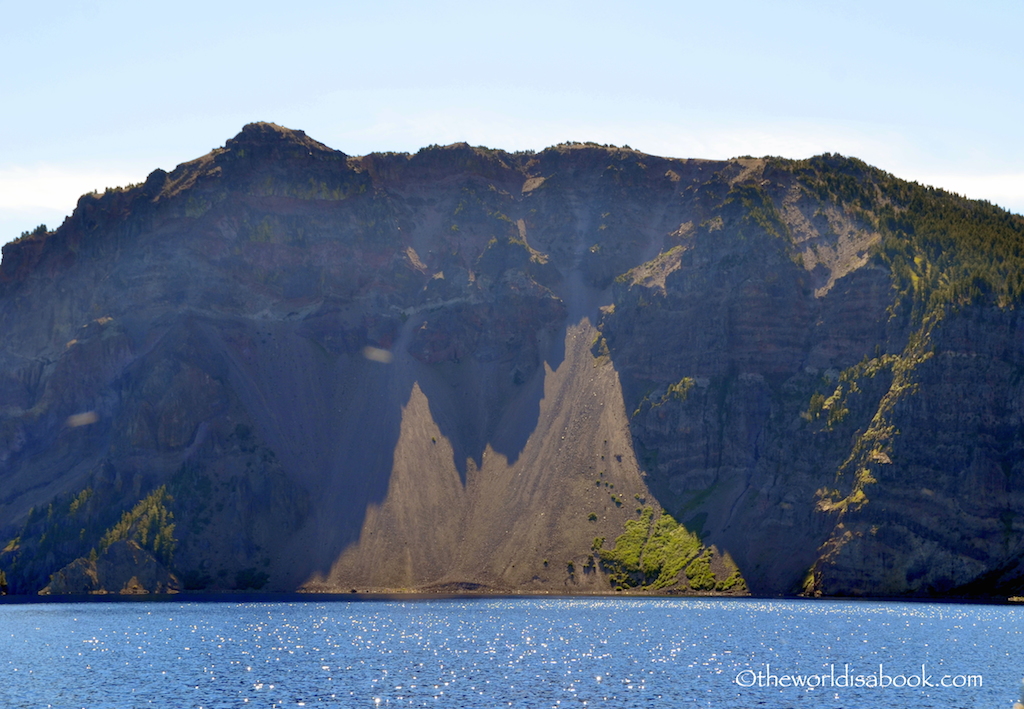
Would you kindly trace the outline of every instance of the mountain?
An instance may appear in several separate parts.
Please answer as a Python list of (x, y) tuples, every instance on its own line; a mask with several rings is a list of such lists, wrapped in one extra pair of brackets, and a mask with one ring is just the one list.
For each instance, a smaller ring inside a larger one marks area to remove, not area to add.
[(904, 181), (850, 158), (680, 160), (585, 142), (514, 154), (462, 144), (354, 158), (274, 123), (254, 123), (213, 152), (132, 186), (86, 195), (60, 229), (39, 229), (4, 247), (0, 273), (0, 563), (12, 593), (154, 592), (167, 590), (622, 592), (997, 597), (1024, 589), (1024, 425), (1023, 218), (990, 205)]

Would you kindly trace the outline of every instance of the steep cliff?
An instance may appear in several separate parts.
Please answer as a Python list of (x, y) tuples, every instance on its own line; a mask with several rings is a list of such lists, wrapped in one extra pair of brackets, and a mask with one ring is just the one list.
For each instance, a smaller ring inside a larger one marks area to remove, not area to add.
[(344, 155), (292, 130), (264, 123), (248, 125), (222, 148), (139, 185), (83, 196), (74, 214), (56, 231), (39, 230), (5, 247), (0, 271), (0, 564), (14, 593), (203, 589), (608, 591), (612, 588), (684, 592), (855, 595), (1000, 594), (1021, 588), (1022, 396), (1021, 268), (1024, 221), (990, 206), (909, 184), (848, 158), (673, 160), (608, 146), (573, 143), (516, 155), (462, 144), (403, 154)]

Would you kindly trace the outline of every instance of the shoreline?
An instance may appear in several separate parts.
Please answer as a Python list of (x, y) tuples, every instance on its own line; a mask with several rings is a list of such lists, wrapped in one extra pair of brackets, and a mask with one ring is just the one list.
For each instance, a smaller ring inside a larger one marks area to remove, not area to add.
[(984, 605), (1005, 606), (1024, 603), (1024, 598), (1018, 597), (860, 597), (838, 596), (833, 597), (725, 595), (721, 594), (694, 595), (664, 594), (595, 593), (579, 594), (491, 592), (418, 592), (396, 591), (343, 593), (325, 592), (273, 592), (218, 591), (195, 593), (191, 592), (130, 594), (8, 595), (0, 597), (0, 605), (68, 604), (77, 603), (232, 603), (401, 602), (479, 600), (514, 600), (537, 599), (568, 600), (659, 600), (756, 602), (775, 601), (938, 604)]

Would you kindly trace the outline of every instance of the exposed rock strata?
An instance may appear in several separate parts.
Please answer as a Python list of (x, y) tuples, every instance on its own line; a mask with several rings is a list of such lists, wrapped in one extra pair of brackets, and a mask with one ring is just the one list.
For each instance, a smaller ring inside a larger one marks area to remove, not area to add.
[[(910, 252), (900, 272), (878, 254), (898, 227), (905, 184), (861, 164), (827, 156), (807, 165), (774, 159), (672, 160), (612, 147), (572, 144), (520, 155), (460, 145), (354, 158), (273, 124), (251, 124), (222, 148), (130, 188), (85, 196), (60, 230), (35, 233), (5, 247), (0, 270), (0, 518), (0, 563), (16, 593), (204, 589), (608, 591), (611, 576), (593, 540), (604, 537), (606, 553), (630, 521), (668, 512), (701, 540), (699, 556), (721, 575), (736, 567), (755, 594), (880, 595), (1008, 592), (1021, 587), (1023, 333), (1013, 298), (977, 296), (944, 309), (914, 293), (949, 274)], [(89, 553), (159, 490), (164, 565), (145, 524), (134, 522), (92, 562)], [(676, 590), (694, 589), (680, 570)]]

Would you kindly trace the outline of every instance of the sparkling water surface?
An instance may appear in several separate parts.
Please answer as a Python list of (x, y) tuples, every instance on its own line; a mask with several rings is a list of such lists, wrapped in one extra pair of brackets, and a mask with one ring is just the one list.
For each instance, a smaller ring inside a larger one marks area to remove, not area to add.
[(0, 604), (0, 707), (118, 708), (143, 707), (480, 707), (859, 707), (979, 707), (1009, 709), (1019, 696), (1024, 664), (1024, 608), (1006, 606), (781, 600), (566, 598), (464, 599), (395, 601), (310, 601), (305, 598), (289, 602), (208, 602)]

